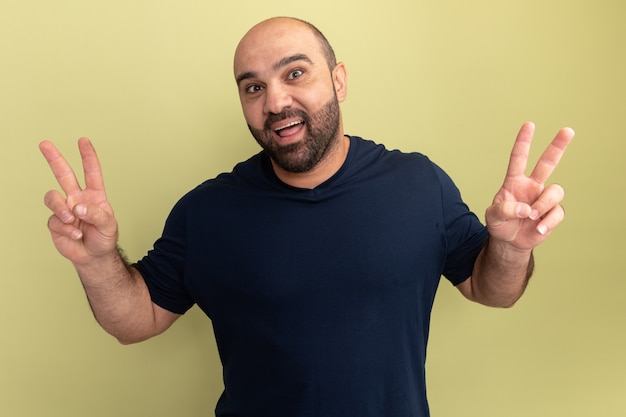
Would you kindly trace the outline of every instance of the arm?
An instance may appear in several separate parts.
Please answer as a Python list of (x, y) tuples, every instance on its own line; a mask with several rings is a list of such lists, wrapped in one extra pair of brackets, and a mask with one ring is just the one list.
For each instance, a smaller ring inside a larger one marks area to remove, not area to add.
[(52, 212), (48, 225), (54, 245), (61, 254), (72, 262), (77, 271), (96, 319), (104, 329), (125, 344), (141, 341), (158, 334), (167, 329), (179, 316), (152, 303), (147, 287), (140, 273), (128, 265), (117, 246), (118, 236), (118, 225), (105, 192), (101, 168), (95, 150), (89, 140), (83, 138), (78, 142), (84, 170), (85, 187), (81, 188), (71, 167), (51, 142), (45, 141), (40, 144), (40, 148), (65, 195), (55, 189), (45, 194), (45, 204)]
[(541, 157), (529, 177), (525, 175), (529, 152), (534, 130), (533, 123), (526, 123), (521, 128), (512, 151), (506, 177), (492, 204), (486, 211), (486, 221), (489, 234), (488, 242), (477, 257), (471, 277), (456, 287), (469, 299), (486, 305), (504, 307), (513, 306), (523, 293), (534, 268), (533, 249), (545, 240), (564, 217), (564, 211), (560, 203), (565, 195), (561, 186), (553, 184), (546, 187), (545, 183), (556, 167), (574, 135), (574, 131), (568, 128), (561, 129)]

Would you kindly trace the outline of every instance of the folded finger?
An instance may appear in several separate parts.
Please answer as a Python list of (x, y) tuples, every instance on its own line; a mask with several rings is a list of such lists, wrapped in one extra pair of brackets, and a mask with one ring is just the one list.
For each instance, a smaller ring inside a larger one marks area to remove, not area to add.
[(54, 214), (58, 218), (65, 224), (71, 223), (75, 220), (75, 216), (73, 215), (72, 210), (67, 204), (67, 200), (65, 198), (61, 193), (56, 190), (51, 190), (46, 193), (44, 197), (44, 203)]
[(72, 223), (64, 223), (60, 218), (55, 215), (49, 217), (47, 225), (50, 232), (54, 235), (58, 235), (67, 237), (74, 240), (79, 239), (83, 236), (82, 231), (78, 228)]
[(538, 223), (536, 228), (537, 232), (543, 235), (546, 235), (550, 233), (563, 221), (564, 217), (564, 210), (561, 205), (557, 205), (547, 212), (543, 217)]
[(538, 219), (545, 216), (548, 212), (561, 203), (564, 197), (564, 190), (559, 184), (551, 184), (545, 188), (537, 200), (532, 205), (532, 212), (530, 216), (533, 219)]

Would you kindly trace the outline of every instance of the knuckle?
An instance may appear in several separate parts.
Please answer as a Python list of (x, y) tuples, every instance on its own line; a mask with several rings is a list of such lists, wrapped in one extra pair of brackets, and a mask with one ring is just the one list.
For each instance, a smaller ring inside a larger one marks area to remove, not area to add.
[(555, 197), (559, 200), (563, 199), (565, 192), (562, 186), (558, 184), (551, 184), (548, 188), (551, 193), (555, 195)]
[(48, 219), (47, 224), (48, 229), (52, 231), (58, 231), (60, 226), (62, 223), (59, 218), (55, 215), (51, 215)]

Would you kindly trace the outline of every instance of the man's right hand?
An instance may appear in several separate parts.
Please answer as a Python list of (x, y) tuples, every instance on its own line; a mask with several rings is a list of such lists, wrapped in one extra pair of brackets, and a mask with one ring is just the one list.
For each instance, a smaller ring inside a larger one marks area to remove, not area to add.
[(94, 148), (88, 139), (83, 138), (78, 141), (86, 184), (82, 189), (73, 170), (55, 146), (49, 141), (41, 142), (40, 148), (63, 192), (52, 190), (45, 194), (45, 204), (52, 212), (48, 225), (54, 244), (59, 252), (73, 263), (79, 274), (95, 316), (103, 328), (124, 344), (138, 342), (159, 334), (170, 326), (179, 316), (152, 303), (148, 289), (139, 271), (127, 265), (117, 248), (118, 226), (105, 192), (101, 167)]
[(101, 257), (117, 251), (118, 227), (113, 211), (108, 201), (105, 191), (101, 166), (94, 148), (88, 138), (81, 138), (78, 143), (84, 172), (85, 186), (81, 188), (74, 171), (51, 141), (42, 141), (39, 147), (65, 195), (57, 190), (47, 192), (44, 199), (46, 205), (53, 213), (48, 222), (53, 242), (59, 252), (77, 266), (89, 264)]

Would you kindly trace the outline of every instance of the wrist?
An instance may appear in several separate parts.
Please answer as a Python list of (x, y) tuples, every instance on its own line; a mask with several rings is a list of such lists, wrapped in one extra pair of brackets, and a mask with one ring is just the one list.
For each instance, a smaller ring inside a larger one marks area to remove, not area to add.
[(483, 255), (486, 261), (493, 266), (497, 266), (502, 272), (507, 271), (512, 272), (525, 270), (527, 280), (531, 276), (534, 270), (534, 260), (533, 249), (520, 248), (514, 245), (509, 242), (496, 239), (490, 236), (483, 251)]
[(117, 247), (111, 251), (97, 256), (90, 257), (87, 261), (79, 263), (74, 263), (74, 266), (84, 284), (86, 285), (91, 282), (96, 283), (103, 279), (110, 279), (114, 277), (126, 276), (129, 272), (128, 264), (122, 252)]

